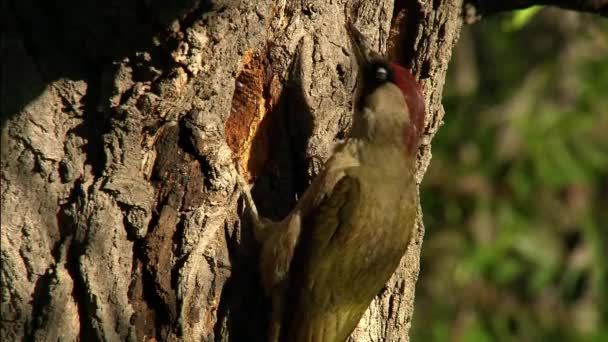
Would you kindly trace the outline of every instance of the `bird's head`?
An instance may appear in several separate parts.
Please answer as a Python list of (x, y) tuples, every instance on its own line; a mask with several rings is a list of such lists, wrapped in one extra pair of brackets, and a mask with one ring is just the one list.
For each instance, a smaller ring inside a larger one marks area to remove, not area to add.
[(350, 136), (361, 138), (380, 143), (392, 142), (403, 145), (409, 154), (414, 155), (417, 151), (423, 128), (425, 111), (424, 98), (420, 86), (410, 71), (395, 63), (389, 62), (372, 49), (363, 36), (351, 23), (347, 27), (359, 66), (359, 79), (360, 83), (356, 103), (356, 114), (353, 121), (353, 129)]

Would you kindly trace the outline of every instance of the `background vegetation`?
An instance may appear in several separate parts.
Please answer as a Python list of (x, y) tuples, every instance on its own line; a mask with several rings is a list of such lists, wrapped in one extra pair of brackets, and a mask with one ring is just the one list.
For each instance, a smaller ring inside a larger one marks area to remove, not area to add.
[(433, 143), (433, 161), (423, 182), (422, 199), (427, 233), (424, 244), (420, 279), (418, 283), (412, 334), (412, 341), (608, 341), (608, 176), (608, 20), (566, 11), (534, 8), (484, 20), (466, 29), (454, 53), (444, 97), (445, 123)]

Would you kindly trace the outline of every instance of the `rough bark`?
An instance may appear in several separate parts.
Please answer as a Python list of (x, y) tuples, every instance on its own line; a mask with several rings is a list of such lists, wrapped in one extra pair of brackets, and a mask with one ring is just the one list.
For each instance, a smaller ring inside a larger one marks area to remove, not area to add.
[[(242, 207), (236, 187), (235, 163), (241, 163), (254, 185), (254, 195), (262, 214), (276, 219), (285, 216), (349, 126), (356, 71), (344, 25), (347, 15), (379, 48), (415, 71), (424, 87), (427, 105), (425, 140), (420, 150), (419, 181), (429, 164), (431, 140), (442, 120), (441, 94), (450, 53), (462, 27), (461, 0), (407, 1), (374, 0), (370, 1), (187, 1), (172, 6), (160, 1), (118, 1), (99, 4), (88, 1), (11, 0), (3, 2), (2, 77), (2, 115), (1, 320), (1, 340), (166, 340), (243, 341), (260, 340), (266, 330), (268, 306), (256, 280), (256, 248), (246, 221), (241, 222)], [(352, 341), (408, 341), (423, 228), (422, 221), (399, 270), (374, 302), (353, 335)]]

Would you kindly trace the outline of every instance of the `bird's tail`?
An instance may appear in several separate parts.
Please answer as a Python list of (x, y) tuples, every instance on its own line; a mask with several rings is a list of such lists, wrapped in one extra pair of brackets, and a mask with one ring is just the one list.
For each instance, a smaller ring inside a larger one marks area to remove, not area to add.
[[(314, 315), (306, 317), (299, 317), (296, 315), (290, 323), (289, 330), (283, 332), (283, 339), (281, 342), (344, 342), (355, 328), (362, 315), (364, 310), (357, 309), (357, 310), (341, 312), (326, 312), (321, 316)], [(289, 308), (284, 309), (289, 311)]]
[(247, 213), (253, 224), (253, 231), (256, 241), (261, 243), (266, 240), (272, 225), (274, 222), (259, 215), (257, 208), (251, 194), (250, 187), (245, 180), (241, 169), (237, 165), (237, 182), (240, 189), (241, 195), (244, 200)]

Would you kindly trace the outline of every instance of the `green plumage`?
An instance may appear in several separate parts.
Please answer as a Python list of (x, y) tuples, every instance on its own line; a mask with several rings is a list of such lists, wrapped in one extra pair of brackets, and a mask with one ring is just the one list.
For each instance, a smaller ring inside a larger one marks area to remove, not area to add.
[[(304, 341), (325, 342), (344, 341), (355, 327), (372, 300), (392, 275), (407, 247), (415, 223), (417, 204), (416, 185), (414, 179), (415, 159), (406, 155), (401, 146), (390, 144), (375, 145), (356, 139), (350, 139), (340, 147), (328, 162), (324, 171), (315, 179), (294, 210), (286, 219), (270, 228), (269, 237), (263, 244), (261, 269), (267, 290), (276, 305), (273, 320), (273, 341)], [(275, 272), (278, 264), (290, 266), (280, 268), (285, 273)], [(295, 240), (285, 238), (294, 235)]]

